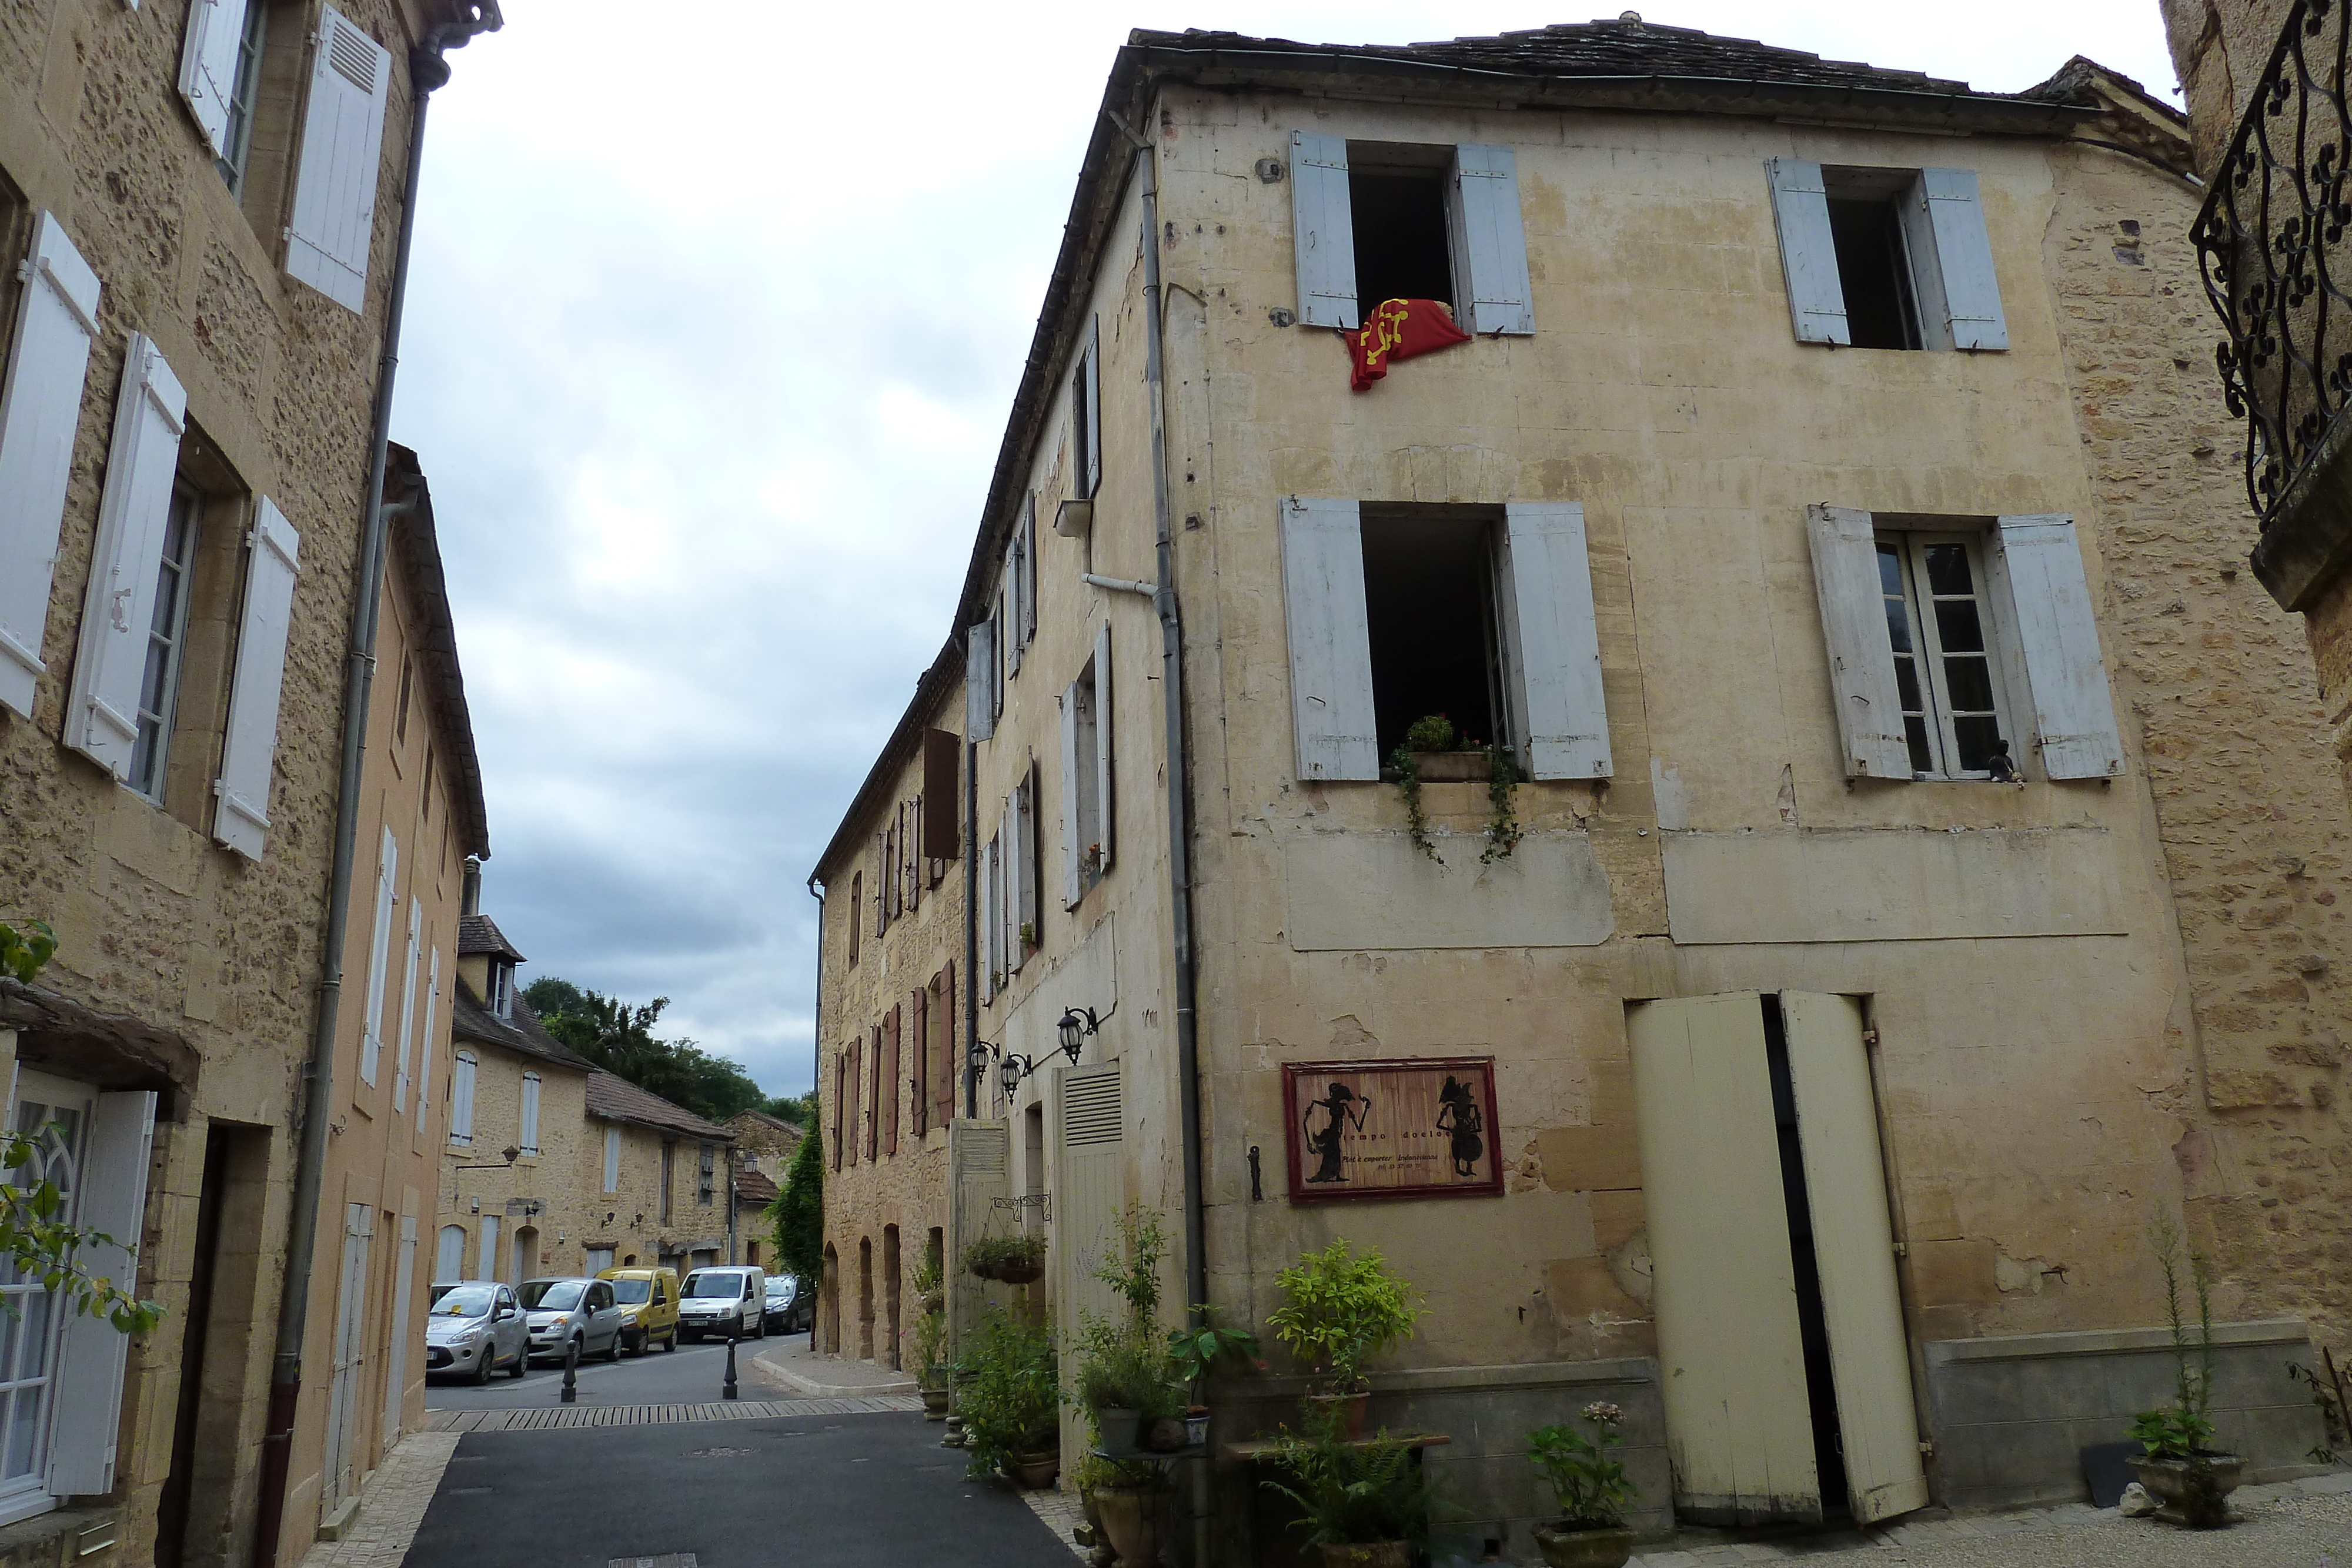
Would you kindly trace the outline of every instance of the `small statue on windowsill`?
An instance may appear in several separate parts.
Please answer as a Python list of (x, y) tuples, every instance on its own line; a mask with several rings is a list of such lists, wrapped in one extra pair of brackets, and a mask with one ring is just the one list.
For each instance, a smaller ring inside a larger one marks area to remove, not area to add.
[(1991, 781), (2014, 784), (2022, 789), (2025, 781), (2010, 754), (2010, 743), (2004, 738), (1996, 737), (1986, 762)]

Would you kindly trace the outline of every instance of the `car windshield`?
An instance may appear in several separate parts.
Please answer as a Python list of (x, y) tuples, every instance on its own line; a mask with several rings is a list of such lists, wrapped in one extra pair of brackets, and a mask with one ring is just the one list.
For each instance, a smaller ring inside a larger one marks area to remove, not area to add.
[(683, 1292), (686, 1296), (702, 1298), (739, 1298), (743, 1292), (742, 1276), (735, 1273), (696, 1273), (687, 1280)]
[(765, 1293), (769, 1298), (788, 1297), (793, 1293), (792, 1281), (786, 1279), (773, 1279), (768, 1281)]
[(533, 1311), (551, 1312), (568, 1311), (579, 1303), (585, 1281), (537, 1281), (528, 1282), (520, 1287), (519, 1293), (524, 1306)]
[(623, 1305), (643, 1303), (648, 1300), (650, 1292), (650, 1281), (643, 1280), (621, 1279), (611, 1281), (616, 1301)]
[(490, 1311), (494, 1295), (493, 1288), (486, 1286), (459, 1286), (446, 1291), (436, 1301), (431, 1309), (433, 1315), (468, 1318), (483, 1316)]

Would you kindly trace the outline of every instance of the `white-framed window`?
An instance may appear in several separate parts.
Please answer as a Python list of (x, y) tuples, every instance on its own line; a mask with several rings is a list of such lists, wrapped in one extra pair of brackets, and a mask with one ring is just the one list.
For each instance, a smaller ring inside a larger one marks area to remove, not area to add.
[(603, 1190), (607, 1195), (617, 1193), (619, 1185), (622, 1147), (622, 1132), (619, 1126), (609, 1124), (604, 1130)]
[(1066, 908), (1072, 907), (1109, 871), (1115, 854), (1115, 799), (1113, 783), (1112, 664), (1110, 627), (1107, 622), (1097, 630), (1093, 654), (1061, 698), (1063, 899)]
[(2031, 776), (2031, 758), (2047, 779), (2108, 777), (2123, 770), (2121, 742), (2102, 661), (2084, 562), (2073, 518), (2052, 514), (1973, 519), (1886, 516), (1818, 505), (1809, 510), (1808, 527), (1844, 771), (1849, 778), (2011, 779)]
[(194, 486), (176, 481), (172, 488), (152, 605), (144, 666), (139, 689), (138, 732), (127, 783), (139, 793), (153, 800), (162, 800), (188, 623), (189, 601), (203, 503)]
[(448, 1140), (454, 1146), (469, 1147), (473, 1139), (473, 1113), (478, 1059), (473, 1051), (460, 1050), (454, 1057), (449, 1108)]
[(1800, 342), (1896, 350), (2005, 350), (2010, 343), (1975, 171), (1825, 166), (1808, 160), (1775, 159), (1767, 164), (1795, 335)]
[(539, 1141), (541, 1077), (537, 1072), (526, 1072), (522, 1078), (520, 1120), (519, 1145), (522, 1154), (534, 1155), (540, 1153)]
[(1291, 182), (1300, 324), (1352, 329), (1388, 298), (1430, 298), (1449, 304), (1461, 329), (1477, 335), (1530, 335), (1534, 330), (1529, 274), (1512, 148), (1487, 144), (1437, 145), (1355, 141), (1325, 133), (1297, 131), (1292, 136)]
[(514, 997), (514, 967), (511, 963), (493, 956), (488, 964), (489, 1011), (501, 1019), (511, 1019)]

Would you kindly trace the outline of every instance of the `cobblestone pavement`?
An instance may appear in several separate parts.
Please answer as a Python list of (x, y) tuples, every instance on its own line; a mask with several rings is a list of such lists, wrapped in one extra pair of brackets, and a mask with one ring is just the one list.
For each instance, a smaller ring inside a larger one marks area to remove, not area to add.
[(316, 1542), (303, 1559), (301, 1568), (400, 1568), (459, 1440), (457, 1434), (428, 1430), (410, 1434), (394, 1448), (363, 1491), (362, 1505), (343, 1540)]
[(1077, 1543), (1073, 1532), (1085, 1520), (1082, 1505), (1075, 1492), (1055, 1489), (1022, 1492), (1022, 1498), (1031, 1510), (1080, 1561), (1090, 1561), (1090, 1552)]

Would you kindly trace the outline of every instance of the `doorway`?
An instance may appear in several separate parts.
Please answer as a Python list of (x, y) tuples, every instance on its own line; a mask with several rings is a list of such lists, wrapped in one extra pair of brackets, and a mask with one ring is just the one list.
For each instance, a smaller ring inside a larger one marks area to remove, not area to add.
[(1924, 1507), (1927, 1500), (1899, 1295), (1869, 1049), (1861, 1000), (1848, 996), (1743, 993), (1633, 1004), (1627, 1016), (1676, 1514), (1702, 1523), (1743, 1524), (1843, 1517), (1864, 1524)]
[(535, 1227), (524, 1226), (517, 1228), (512, 1238), (513, 1265), (512, 1281), (518, 1285), (538, 1274), (540, 1252), (539, 1241), (540, 1234)]
[(323, 1510), (330, 1512), (355, 1491), (352, 1474), (358, 1398), (366, 1361), (366, 1326), (370, 1255), (374, 1213), (367, 1203), (347, 1203), (331, 1376)]
[(900, 1327), (900, 1233), (898, 1225), (892, 1224), (884, 1228), (883, 1265), (884, 1313), (888, 1344), (887, 1362), (891, 1370), (901, 1370)]

